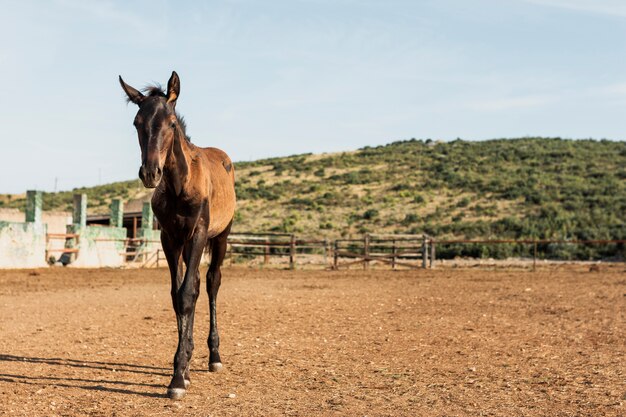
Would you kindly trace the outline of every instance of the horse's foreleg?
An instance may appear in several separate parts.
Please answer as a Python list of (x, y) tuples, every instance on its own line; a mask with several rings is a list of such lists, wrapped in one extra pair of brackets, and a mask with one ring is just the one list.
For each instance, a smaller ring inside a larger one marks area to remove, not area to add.
[(227, 237), (230, 230), (230, 226), (213, 240), (211, 256), (211, 263), (207, 275), (207, 290), (209, 298), (210, 316), (210, 330), (208, 340), (208, 345), (210, 353), (209, 364), (209, 371), (214, 372), (218, 372), (222, 370), (222, 365), (219, 350), (219, 337), (217, 325), (216, 304), (217, 296), (221, 282), (221, 266), (226, 252), (227, 244)]
[[(196, 301), (194, 299), (194, 308), (192, 308), (190, 316), (190, 321), (189, 326), (190, 330), (187, 334), (187, 351), (186, 349), (187, 357), (187, 365), (184, 374), (185, 388), (188, 388), (190, 384), (190, 364), (194, 348), (193, 332), (195, 316), (195, 305)], [(199, 267), (196, 271), (196, 276), (195, 280), (198, 284), (198, 288), (200, 282)], [(199, 290), (195, 292), (199, 295)], [(197, 300), (198, 295), (194, 296)]]
[(173, 300), (177, 318), (179, 342), (174, 359), (174, 373), (168, 389), (168, 396), (173, 399), (179, 399), (183, 397), (189, 384), (189, 363), (193, 349), (193, 324), (195, 307), (199, 292), (200, 281), (198, 269), (203, 250), (206, 243), (206, 239), (203, 234), (197, 233), (185, 244), (183, 256), (187, 267), (182, 282), (173, 295)]
[[(178, 314), (178, 309), (177, 294), (183, 282), (184, 277), (183, 272), (182, 252), (183, 248), (182, 242), (178, 243), (175, 239), (170, 238), (163, 230), (161, 236), (162, 244), (169, 268), (171, 277), (171, 295), (172, 303), (175, 313)], [(189, 384), (189, 377), (187, 373), (184, 383), (186, 388)], [(180, 333), (180, 323), (178, 323), (178, 329)]]

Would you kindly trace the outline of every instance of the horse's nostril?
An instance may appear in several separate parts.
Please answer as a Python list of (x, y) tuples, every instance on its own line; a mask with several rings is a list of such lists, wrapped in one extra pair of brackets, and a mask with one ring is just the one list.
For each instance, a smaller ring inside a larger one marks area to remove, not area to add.
[(162, 173), (162, 169), (159, 167), (157, 167), (156, 173), (157, 171), (157, 176), (159, 176), (160, 177)]

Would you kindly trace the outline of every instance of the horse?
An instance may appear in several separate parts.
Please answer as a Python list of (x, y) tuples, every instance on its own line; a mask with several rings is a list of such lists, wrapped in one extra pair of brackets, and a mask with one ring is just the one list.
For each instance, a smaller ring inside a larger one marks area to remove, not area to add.
[[(167, 390), (167, 397), (177, 400), (183, 398), (191, 383), (189, 365), (194, 347), (193, 332), (195, 308), (200, 288), (199, 264), (205, 249), (210, 250), (211, 258), (206, 280), (210, 311), (210, 333), (207, 341), (210, 353), (208, 369), (212, 372), (218, 372), (223, 369), (219, 351), (219, 338), (216, 313), (216, 300), (221, 281), (221, 266), (226, 252), (227, 240), (233, 221), (236, 203), (234, 166), (227, 154), (218, 148), (202, 148), (193, 144), (187, 135), (185, 122), (175, 109), (180, 92), (180, 80), (178, 74), (173, 70), (165, 91), (157, 85), (148, 87), (140, 91), (126, 84), (120, 75), (119, 80), (129, 102), (136, 104), (139, 108), (134, 120), (141, 150), (141, 166), (138, 175), (145, 187), (154, 189), (151, 205), (161, 227), (161, 240), (171, 276), (171, 298), (177, 321), (178, 335), (178, 345), (173, 361), (173, 375)], [(183, 272), (183, 261), (186, 267)]]

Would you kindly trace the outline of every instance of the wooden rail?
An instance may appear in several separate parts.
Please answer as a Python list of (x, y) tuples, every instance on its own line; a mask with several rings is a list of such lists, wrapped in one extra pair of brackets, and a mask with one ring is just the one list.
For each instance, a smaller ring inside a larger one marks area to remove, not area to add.
[[(434, 257), (430, 256), (427, 250), (430, 239), (427, 235), (403, 235), (395, 237), (391, 235), (373, 235), (367, 234), (361, 239), (339, 239), (334, 241), (333, 248), (333, 270), (360, 264), (366, 270), (370, 268), (371, 263), (375, 262), (390, 265), (393, 270), (399, 266), (409, 268), (426, 268), (430, 258), (430, 265), (433, 265)], [(341, 262), (342, 258), (349, 261)]]
[(513, 239), (479, 239), (475, 240), (465, 239), (443, 239), (439, 240), (431, 239), (432, 256), (433, 262), (435, 257), (435, 245), (458, 244), (523, 244), (532, 245), (533, 249), (533, 257), (532, 270), (535, 271), (538, 257), (538, 244), (572, 244), (576, 245), (597, 244), (626, 244), (626, 240), (622, 239), (613, 240), (599, 239), (584, 240), (544, 239), (521, 239), (517, 240)]
[[(538, 256), (538, 245), (551, 244), (573, 244), (578, 245), (599, 244), (626, 244), (626, 240), (605, 240), (523, 239), (436, 239), (427, 235), (392, 235), (366, 234), (360, 239), (339, 239), (335, 240), (299, 238), (294, 234), (246, 232), (247, 233), (233, 233), (229, 236), (227, 254), (232, 259), (261, 257), (264, 265), (269, 264), (272, 257), (279, 258), (279, 263), (286, 263), (290, 269), (295, 269), (298, 262), (308, 257), (309, 263), (335, 269), (348, 268), (360, 264), (366, 271), (374, 263), (390, 266), (393, 270), (399, 267), (412, 269), (419, 268), (435, 268), (437, 246), (446, 245), (484, 244), (488, 245), (509, 244), (532, 245), (533, 269), (535, 269)], [(120, 255), (128, 262), (141, 261), (143, 266), (159, 266), (164, 259), (162, 249), (142, 250), (143, 245), (149, 243), (160, 243), (160, 240), (139, 238), (112, 239), (108, 238), (96, 238), (97, 242), (123, 241), (125, 249)], [(47, 246), (51, 239), (75, 240), (75, 246), (80, 238), (78, 234), (49, 233), (46, 238)], [(46, 259), (51, 252), (78, 253), (78, 248), (46, 248)]]
[(62, 247), (64, 248), (49, 248), (49, 244), (51, 240), (65, 240), (66, 244), (70, 239), (75, 239), (74, 245), (78, 245), (80, 237), (79, 234), (71, 233), (64, 234), (60, 233), (47, 233), (46, 236), (46, 243), (45, 258), (46, 262), (49, 261), (49, 254), (53, 252), (61, 252), (61, 257), (65, 254), (74, 254), (79, 252), (79, 248)]
[(328, 265), (328, 257), (331, 251), (329, 240), (313, 239), (298, 239), (294, 234), (276, 233), (233, 233), (229, 236), (228, 243), (228, 249), (227, 253), (231, 260), (235, 260), (242, 257), (253, 257), (262, 256), (264, 265), (270, 264), (270, 257), (288, 258), (288, 264), (290, 269), (295, 269), (297, 264), (297, 260), (306, 257), (311, 257), (311, 255), (321, 255), (323, 259), (322, 265)]
[(124, 257), (124, 262), (136, 263), (141, 262), (141, 266), (144, 267), (152, 266), (154, 263), (157, 267), (159, 264), (160, 258), (155, 258), (155, 254), (157, 256), (160, 249), (156, 248), (149, 250), (143, 248), (143, 245), (151, 243), (161, 244), (160, 240), (156, 239), (138, 238), (95, 238), (94, 242), (122, 242), (124, 247), (123, 251), (119, 252), (119, 255)]

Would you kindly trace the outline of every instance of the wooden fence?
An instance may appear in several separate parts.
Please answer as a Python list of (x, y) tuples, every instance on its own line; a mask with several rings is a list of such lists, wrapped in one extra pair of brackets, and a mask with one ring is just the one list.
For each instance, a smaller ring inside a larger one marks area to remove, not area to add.
[[(76, 248), (65, 247), (65, 243), (69, 240), (74, 239), (75, 245), (77, 245), (79, 241), (80, 236), (78, 234), (70, 233), (63, 234), (59, 233), (47, 233), (46, 236), (46, 243), (45, 258), (46, 262), (50, 262), (51, 253), (60, 252), (59, 258), (65, 254), (74, 254), (78, 252), (78, 249)], [(52, 248), (49, 244), (54, 240), (60, 240), (64, 241), (64, 247)]]
[[(429, 244), (433, 240), (426, 235), (381, 235), (367, 234), (361, 239), (339, 239), (334, 241), (333, 250), (333, 270), (356, 265), (361, 263), (364, 269), (369, 269), (371, 263), (376, 262), (388, 265), (395, 270), (398, 266), (409, 268), (425, 268), (430, 265), (432, 267), (434, 259), (434, 245), (430, 245), (433, 252), (429, 253)], [(342, 259), (349, 259), (343, 263)]]
[(527, 245), (532, 246), (532, 270), (535, 271), (538, 258), (538, 245), (553, 244), (582, 245), (593, 245), (626, 244), (626, 240), (574, 240), (552, 239), (522, 239), (518, 240), (508, 239), (470, 240), (465, 239), (437, 240), (431, 239), (431, 243), (434, 261), (435, 245), (450, 245), (459, 244), (463, 245), (470, 244), (493, 245), (508, 245), (512, 244)]
[(309, 263), (325, 265), (328, 263), (330, 247), (330, 241), (317, 239), (305, 239), (297, 238), (295, 234), (275, 233), (232, 233), (228, 239), (228, 248), (227, 255), (231, 260), (231, 262), (246, 261), (254, 258), (261, 257), (263, 265), (269, 265), (271, 257), (279, 258), (279, 264), (287, 260), (290, 269), (295, 269), (297, 259), (310, 258)]
[(437, 248), (446, 245), (506, 245), (515, 244), (531, 246), (532, 268), (534, 270), (539, 259), (538, 246), (548, 244), (596, 245), (625, 244), (626, 240), (557, 240), (538, 239), (504, 240), (500, 239), (486, 240), (439, 240), (427, 235), (389, 235), (367, 234), (360, 239), (314, 240), (301, 239), (292, 234), (268, 233), (240, 233), (229, 236), (229, 254), (234, 257), (241, 256), (243, 261), (262, 256), (262, 264), (269, 264), (271, 256), (279, 258), (276, 263), (287, 263), (292, 270), (305, 257), (310, 256), (309, 264), (315, 264), (335, 270), (360, 266), (367, 271), (373, 263), (385, 265), (393, 269), (402, 268), (434, 268), (436, 264)]
[[(262, 265), (287, 265), (291, 269), (295, 269), (297, 265), (306, 265), (338, 270), (358, 266), (368, 270), (372, 264), (386, 265), (393, 269), (402, 268), (435, 268), (436, 249), (445, 245), (504, 245), (517, 244), (530, 246), (533, 260), (532, 267), (534, 271), (538, 258), (538, 246), (547, 244), (592, 245), (626, 244), (626, 240), (557, 240), (535, 239), (508, 240), (496, 239), (491, 240), (443, 239), (439, 240), (427, 235), (391, 235), (367, 234), (359, 239), (338, 239), (333, 241), (326, 239), (304, 239), (293, 234), (281, 233), (232, 233), (228, 239), (227, 256), (232, 263), (244, 263)], [(164, 254), (160, 246), (160, 241), (141, 238), (123, 238), (124, 248), (120, 254), (127, 264), (134, 264), (141, 267), (163, 266), (167, 265)], [(56, 239), (73, 239), (77, 242), (80, 236), (76, 234), (47, 234), (47, 242)], [(68, 254), (77, 253), (79, 249), (71, 248), (54, 249), (47, 247), (46, 256), (55, 251)], [(99, 238), (95, 241), (122, 241), (122, 239), (105, 239)]]

